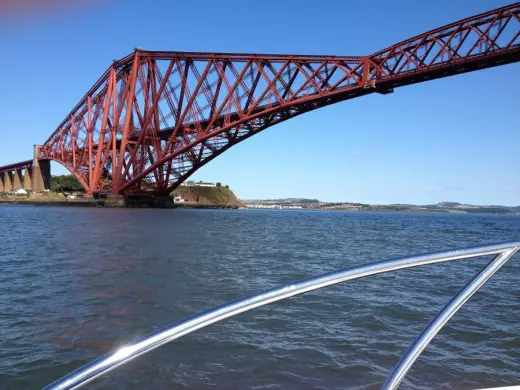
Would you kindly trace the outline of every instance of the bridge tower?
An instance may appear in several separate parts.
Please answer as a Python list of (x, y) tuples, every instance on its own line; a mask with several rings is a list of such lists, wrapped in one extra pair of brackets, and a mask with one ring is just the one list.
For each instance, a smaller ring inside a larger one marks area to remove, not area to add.
[(39, 149), (42, 145), (34, 145), (33, 163), (32, 170), (32, 178), (29, 179), (32, 184), (32, 190), (36, 192), (51, 189), (51, 179), (50, 160), (39, 160)]

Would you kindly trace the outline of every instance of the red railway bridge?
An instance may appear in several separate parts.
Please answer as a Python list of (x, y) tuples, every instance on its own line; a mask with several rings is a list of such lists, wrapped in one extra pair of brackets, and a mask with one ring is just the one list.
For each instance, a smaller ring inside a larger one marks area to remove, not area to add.
[(0, 167), (0, 192), (23, 186), (35, 190), (46, 189), (50, 184), (50, 160), (57, 161), (70, 171), (89, 194), (104, 192), (122, 195), (150, 193), (157, 196), (167, 195), (198, 169), (231, 147), (269, 127), (299, 115), (325, 106), (373, 93), (389, 94), (398, 87), (520, 61), (520, 3), (515, 3), (450, 24), (411, 38), (368, 56), (233, 54), (136, 50), (131, 54), (113, 63), (44, 143), (35, 147), (34, 159)]

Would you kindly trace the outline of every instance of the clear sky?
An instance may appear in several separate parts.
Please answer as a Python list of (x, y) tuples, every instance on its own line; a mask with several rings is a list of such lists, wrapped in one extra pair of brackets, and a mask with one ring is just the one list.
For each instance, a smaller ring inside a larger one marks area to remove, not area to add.
[[(482, 204), (520, 205), (520, 67), (518, 63), (396, 89), (392, 95), (372, 95), (341, 103), (309, 113), (273, 127), (234, 147), (198, 171), (192, 179), (226, 182), (242, 199), (292, 197), (310, 197), (331, 201), (351, 201), (377, 203), (434, 203), (445, 200)], [(0, 64), (0, 165), (31, 158), (33, 144), (43, 142), (114, 59), (123, 57), (135, 48), (188, 51), (289, 53), (296, 54), (366, 55), (410, 37), (468, 16), (508, 4), (505, 0), (357, 1), (330, 0), (326, 2), (266, 0), (261, 1), (225, 0), (174, 1), (170, 0), (125, 0), (85, 1), (76, 6), (45, 6), (33, 12), (0, 11), (0, 45), (2, 60)], [(54, 173), (66, 172), (54, 164)]]

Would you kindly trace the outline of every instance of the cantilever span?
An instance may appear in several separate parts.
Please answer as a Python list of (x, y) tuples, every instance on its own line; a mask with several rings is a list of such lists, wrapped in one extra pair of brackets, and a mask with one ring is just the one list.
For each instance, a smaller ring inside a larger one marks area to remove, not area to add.
[(39, 160), (55, 160), (71, 171), (90, 194), (108, 190), (115, 194), (150, 191), (166, 195), (202, 166), (233, 146), (267, 128), (299, 115), (325, 106), (372, 93), (388, 94), (398, 87), (519, 61), (520, 57), (520, 2), (503, 7), (456, 22), (411, 38), (368, 56), (347, 56), (207, 53), (135, 50), (135, 52), (112, 64), (40, 148), (38, 156)]

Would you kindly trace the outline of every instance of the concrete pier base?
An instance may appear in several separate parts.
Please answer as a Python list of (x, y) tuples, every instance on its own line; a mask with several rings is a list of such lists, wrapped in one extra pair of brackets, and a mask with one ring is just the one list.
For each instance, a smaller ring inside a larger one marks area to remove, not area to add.
[(172, 195), (138, 194), (136, 195), (125, 195), (125, 203), (126, 207), (135, 208), (175, 208)]
[(171, 208), (175, 207), (174, 204), (173, 198), (170, 194), (166, 196), (158, 196), (154, 197), (154, 208)]
[(138, 194), (124, 195), (105, 193), (94, 194), (93, 198), (98, 206), (120, 208), (124, 207), (129, 208), (171, 208), (175, 207), (172, 196), (158, 196), (154, 194)]
[(126, 205), (125, 199), (124, 196), (120, 195), (113, 194), (109, 194), (105, 197), (97, 197), (100, 205), (104, 206), (105, 207), (125, 207)]
[(0, 175), (0, 193), (1, 193), (5, 192), (4, 183), (4, 179), (3, 175)]

